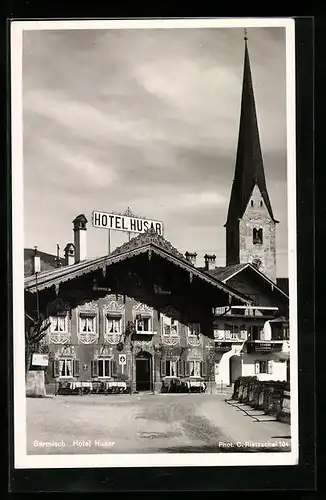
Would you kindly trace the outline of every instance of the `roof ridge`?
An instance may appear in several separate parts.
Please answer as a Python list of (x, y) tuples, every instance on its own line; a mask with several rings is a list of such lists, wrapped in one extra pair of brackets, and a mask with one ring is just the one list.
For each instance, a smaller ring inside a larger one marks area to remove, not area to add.
[(189, 262), (182, 253), (181, 253), (167, 240), (163, 236), (158, 234), (154, 229), (150, 228), (148, 230), (132, 238), (118, 247), (112, 252), (108, 255), (117, 255), (139, 247), (144, 246), (149, 244), (153, 244), (164, 250), (168, 251), (184, 261), (188, 263)]

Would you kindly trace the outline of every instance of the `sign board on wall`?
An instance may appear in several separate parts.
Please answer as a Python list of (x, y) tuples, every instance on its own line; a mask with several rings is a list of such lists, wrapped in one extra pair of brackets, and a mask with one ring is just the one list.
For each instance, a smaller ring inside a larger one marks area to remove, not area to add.
[(126, 365), (126, 355), (124, 354), (119, 354), (119, 364), (122, 365)]
[(93, 211), (92, 217), (92, 221), (93, 227), (115, 230), (126, 232), (143, 233), (150, 229), (152, 229), (157, 233), (163, 237), (163, 223), (160, 221), (158, 221), (130, 216), (115, 214), (108, 213), (99, 211)]
[(32, 359), (32, 365), (35, 366), (48, 366), (48, 355), (46, 354), (33, 354)]

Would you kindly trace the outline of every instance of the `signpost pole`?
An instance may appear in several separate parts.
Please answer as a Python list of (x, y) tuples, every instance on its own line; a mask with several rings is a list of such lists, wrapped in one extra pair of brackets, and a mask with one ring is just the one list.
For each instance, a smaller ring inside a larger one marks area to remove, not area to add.
[(108, 254), (112, 253), (111, 252), (111, 231), (109, 228), (108, 233)]

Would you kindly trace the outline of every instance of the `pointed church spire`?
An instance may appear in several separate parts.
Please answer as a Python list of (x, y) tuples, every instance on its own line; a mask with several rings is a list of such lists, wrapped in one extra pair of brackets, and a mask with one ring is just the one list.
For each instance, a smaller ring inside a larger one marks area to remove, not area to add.
[(263, 161), (260, 142), (252, 78), (249, 57), (247, 31), (245, 28), (244, 33), (245, 46), (243, 80), (241, 106), (240, 123), (238, 139), (238, 145), (235, 170), (235, 174), (233, 182), (226, 226), (242, 218), (256, 184), (259, 188), (266, 207), (273, 222), (277, 222), (274, 217), (267, 189), (264, 171)]

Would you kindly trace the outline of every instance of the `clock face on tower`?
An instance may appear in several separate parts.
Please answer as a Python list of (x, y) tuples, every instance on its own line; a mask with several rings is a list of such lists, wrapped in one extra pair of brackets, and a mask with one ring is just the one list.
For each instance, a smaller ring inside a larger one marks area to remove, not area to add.
[(252, 265), (256, 267), (258, 270), (261, 267), (262, 263), (262, 261), (258, 258), (254, 258), (252, 261)]

